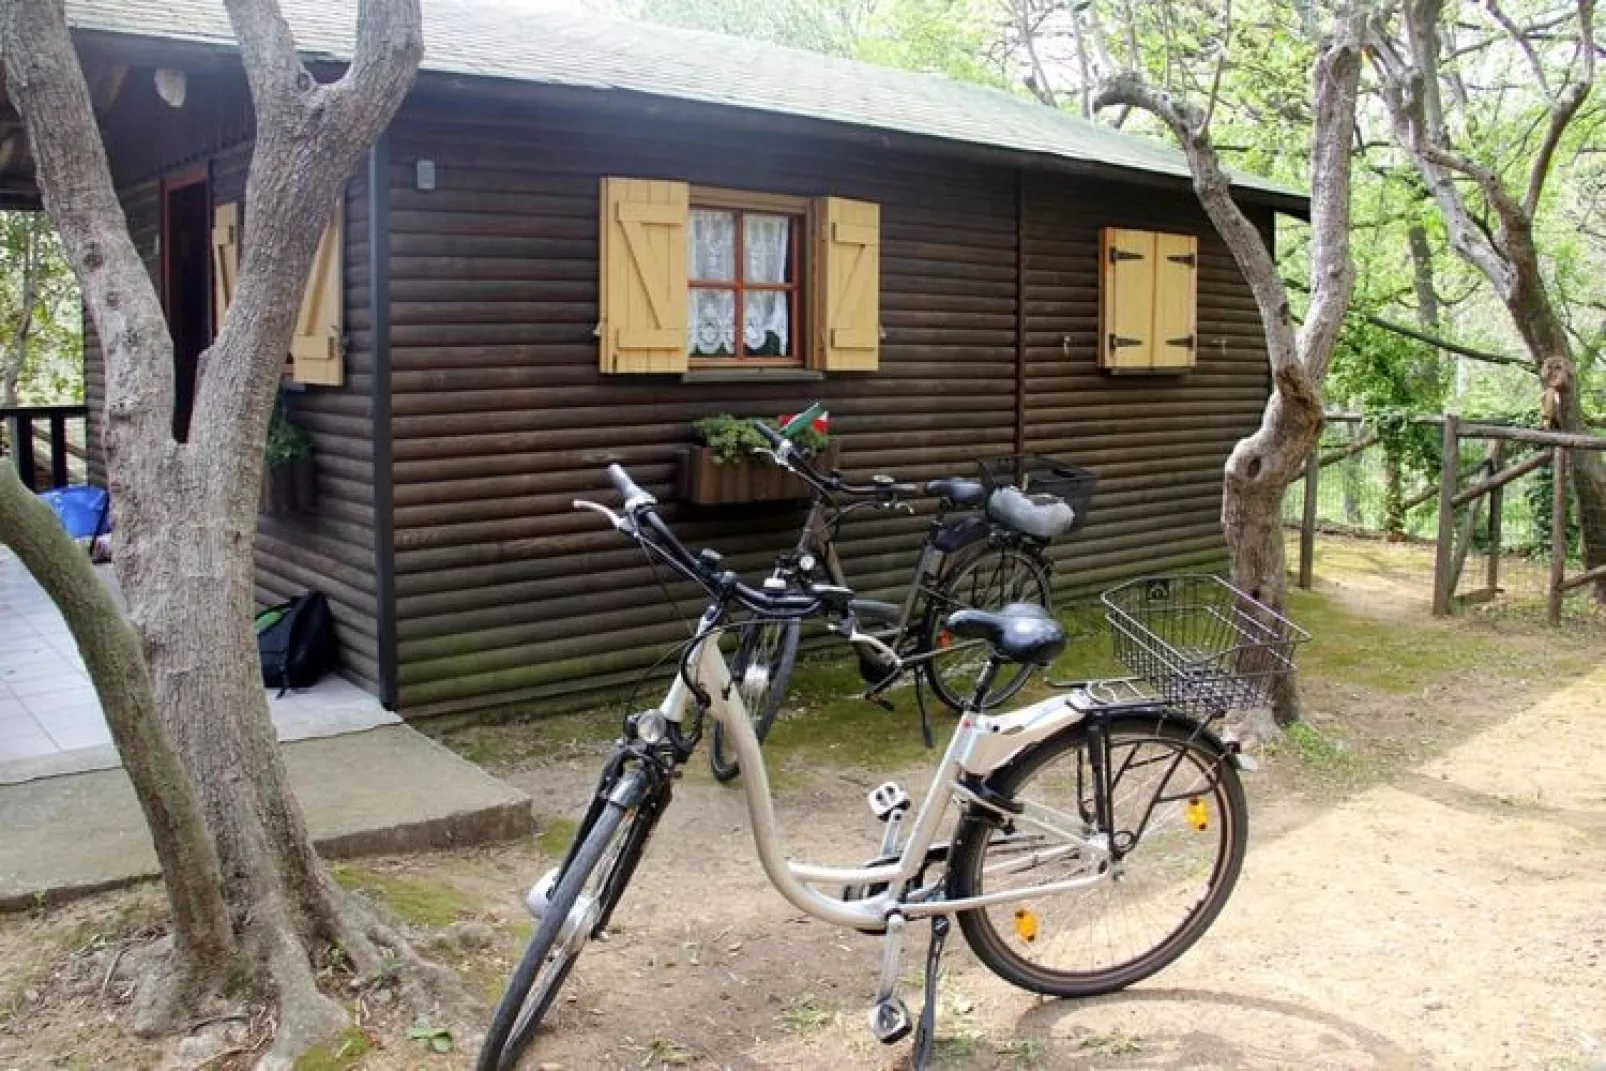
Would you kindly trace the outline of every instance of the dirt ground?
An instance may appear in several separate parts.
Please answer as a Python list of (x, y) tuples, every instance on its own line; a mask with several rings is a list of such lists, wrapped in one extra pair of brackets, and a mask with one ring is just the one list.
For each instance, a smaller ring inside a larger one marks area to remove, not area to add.
[[(1600, 616), (1578, 606), (1558, 634), (1528, 605), (1495, 605), (1442, 624), (1427, 617), (1427, 566), (1421, 549), (1323, 539), (1317, 593), (1296, 598), (1293, 613), (1318, 636), (1303, 657), (1307, 724), (1259, 755), (1261, 771), (1250, 776), (1251, 850), (1234, 897), (1207, 936), (1175, 966), (1121, 994), (1082, 1002), (1048, 1002), (1011, 989), (978, 965), (955, 932), (942, 989), (937, 1066), (948, 1068), (1606, 1068), (1606, 632)], [(714, 784), (700, 765), (689, 770), (605, 942), (587, 949), (526, 1068), (895, 1068), (908, 1046), (880, 1047), (864, 1023), (880, 942), (801, 917), (768, 886), (754, 855), (739, 791)], [(589, 716), (455, 734), (449, 741), (531, 793), (547, 825), (540, 839), (499, 848), (343, 865), (340, 879), (383, 902), (487, 999), (499, 988), (529, 927), (518, 897), (562, 847), (584, 802), (612, 722)], [(124, 938), (160, 924), (161, 896), (146, 888), (0, 920), (0, 1068), (179, 1066), (175, 1049), (136, 1042), (122, 1026), (124, 986), (111, 962)], [(862, 793), (887, 775), (917, 786), (924, 761), (911, 717), (812, 701), (805, 683), (803, 710), (779, 724), (771, 742), (783, 825), (793, 855), (848, 864), (872, 855), (878, 832)], [(373, 993), (352, 1000), (365, 1024), (307, 1068), (452, 1068), (470, 1066), (475, 1023), (448, 1023), (454, 1052), (428, 1053), (416, 1024)], [(904, 965), (909, 985), (917, 983), (923, 936)], [(213, 1066), (246, 1065), (237, 1054)]]

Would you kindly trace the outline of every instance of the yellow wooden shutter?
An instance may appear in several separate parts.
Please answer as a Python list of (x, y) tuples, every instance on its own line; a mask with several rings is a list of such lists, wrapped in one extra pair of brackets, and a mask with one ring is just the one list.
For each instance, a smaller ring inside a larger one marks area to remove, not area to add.
[(237, 274), (239, 251), (239, 207), (234, 203), (215, 205), (212, 241), (213, 316), (212, 328), (214, 337), (220, 330), (227, 312), (232, 302)]
[(297, 382), (313, 385), (339, 386), (343, 381), (343, 290), (342, 267), (343, 239), (343, 214), (341, 206), (337, 205), (334, 216), (321, 237), (306, 284), (292, 342), (292, 378)]
[(1156, 238), (1154, 233), (1106, 227), (1102, 232), (1101, 253), (1103, 272), (1099, 351), (1099, 367), (1114, 370), (1148, 370), (1153, 364), (1154, 283)]
[(1156, 236), (1154, 321), (1152, 368), (1184, 370), (1195, 366), (1196, 350), (1197, 236), (1161, 233)]
[(815, 322), (819, 325), (816, 342), (819, 366), (828, 371), (873, 371), (878, 368), (880, 332), (879, 305), (880, 282), (879, 259), (880, 212), (878, 204), (826, 197), (818, 203), (816, 223), (817, 305)]
[(674, 373), (688, 370), (687, 234), (689, 215), (689, 186), (682, 182), (615, 178), (604, 178), (601, 193), (599, 310), (600, 368), (603, 373)]

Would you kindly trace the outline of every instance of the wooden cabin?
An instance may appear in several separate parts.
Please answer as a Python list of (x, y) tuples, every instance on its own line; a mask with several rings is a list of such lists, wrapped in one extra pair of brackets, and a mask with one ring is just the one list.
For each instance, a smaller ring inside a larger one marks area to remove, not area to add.
[[(1198, 207), (1178, 153), (994, 90), (715, 36), (465, 0), (425, 0), (427, 58), (402, 112), (351, 179), (311, 277), (282, 393), (289, 415), (314, 439), (317, 499), (312, 512), (262, 516), (256, 553), (263, 601), (318, 587), (334, 601), (347, 675), (406, 716), (578, 704), (636, 677), (686, 626), (663, 601), (639, 550), (569, 505), (576, 495), (604, 495), (603, 466), (619, 460), (665, 501), (688, 543), (717, 546), (737, 568), (758, 573), (794, 535), (802, 513), (790, 504), (693, 508), (674, 501), (693, 421), (708, 414), (775, 415), (825, 401), (846, 473), (917, 479), (974, 472), (978, 457), (1048, 453), (1093, 468), (1101, 482), (1088, 528), (1056, 549), (1058, 591), (1085, 591), (1137, 572), (1211, 567), (1225, 560), (1219, 521), (1222, 465), (1233, 443), (1257, 424), (1270, 383), (1257, 309), (1230, 256)], [(248, 95), (222, 4), (195, 0), (69, 0), (68, 7), (131, 228), (168, 303), (183, 383), (216, 327), (239, 251), (252, 238), (245, 184), (253, 137)], [(849, 524), (844, 564), (862, 592), (896, 591), (910, 572), (926, 518), (870, 514)], [(335, 71), (349, 52), (355, 5), (347, 0), (284, 0), (313, 69)], [(1271, 243), (1276, 212), (1305, 213), (1300, 195), (1245, 177), (1236, 193)], [(26, 152), (1, 151), (3, 192), (16, 205), (32, 197)], [(98, 418), (104, 383), (92, 337), (86, 356), (90, 411)]]

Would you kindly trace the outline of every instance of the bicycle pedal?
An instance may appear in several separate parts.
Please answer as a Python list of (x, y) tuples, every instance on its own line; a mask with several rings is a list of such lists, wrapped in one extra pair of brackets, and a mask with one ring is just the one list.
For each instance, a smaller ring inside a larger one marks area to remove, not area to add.
[(911, 800), (906, 790), (895, 782), (886, 782), (876, 787), (868, 793), (868, 804), (877, 820), (884, 822), (888, 821), (894, 813), (906, 810), (911, 806)]
[(871, 1009), (869, 1015), (869, 1024), (872, 1035), (884, 1045), (893, 1045), (905, 1038), (911, 1033), (914, 1024), (907, 1007), (903, 1000), (895, 996), (878, 1002)]
[(860, 698), (869, 703), (876, 706), (885, 712), (891, 713), (895, 712), (896, 708), (894, 704), (883, 696), (878, 694), (864, 693)]

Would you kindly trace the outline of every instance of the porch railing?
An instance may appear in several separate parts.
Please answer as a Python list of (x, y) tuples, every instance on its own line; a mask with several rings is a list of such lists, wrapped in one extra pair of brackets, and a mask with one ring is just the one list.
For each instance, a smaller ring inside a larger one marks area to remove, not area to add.
[(0, 409), (0, 423), (5, 429), (4, 446), (24, 485), (35, 492), (84, 481), (87, 474), (87, 405), (73, 405), (22, 407)]

